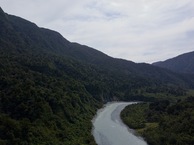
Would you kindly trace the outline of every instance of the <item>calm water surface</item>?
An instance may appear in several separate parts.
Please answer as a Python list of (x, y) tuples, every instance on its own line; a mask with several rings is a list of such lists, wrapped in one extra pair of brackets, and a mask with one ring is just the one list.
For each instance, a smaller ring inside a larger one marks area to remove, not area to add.
[(96, 116), (93, 120), (93, 127), (94, 125), (93, 132), (92, 132), (96, 142), (99, 145), (147, 145), (147, 144), (142, 138), (135, 136), (125, 124), (124, 125), (120, 118), (120, 112), (128, 105), (130, 105), (134, 103), (116, 102), (116, 103), (112, 103), (108, 104), (102, 109), (99, 110)]

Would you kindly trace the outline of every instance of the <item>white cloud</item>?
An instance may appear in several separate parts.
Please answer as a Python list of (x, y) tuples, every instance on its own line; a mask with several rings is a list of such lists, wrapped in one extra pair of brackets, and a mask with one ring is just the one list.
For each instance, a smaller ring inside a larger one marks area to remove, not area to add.
[(126, 1), (120, 0), (81, 0), (83, 1), (74, 0), (70, 1), (66, 0), (55, 0), (57, 1), (49, 0), (0, 0), (0, 3), (5, 12), (23, 17), (38, 24), (38, 26), (45, 27), (58, 31), (67, 39), (96, 48), (105, 53), (114, 57), (123, 58), (137, 62), (152, 62), (166, 59), (182, 53), (194, 50), (194, 5), (194, 1), (190, 0), (130, 0)]

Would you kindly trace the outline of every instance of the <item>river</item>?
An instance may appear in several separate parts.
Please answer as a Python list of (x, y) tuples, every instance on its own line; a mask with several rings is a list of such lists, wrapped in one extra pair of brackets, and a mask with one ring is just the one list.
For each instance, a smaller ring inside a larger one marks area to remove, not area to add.
[(116, 102), (114, 103), (110, 103), (106, 104), (104, 108), (100, 109), (97, 113), (96, 117), (92, 120), (93, 124), (93, 129), (92, 133), (94, 137), (97, 144), (100, 145), (147, 145), (147, 144), (142, 138), (135, 136), (129, 128), (121, 121), (120, 116), (121, 111), (128, 105), (135, 104), (131, 102), (127, 103), (123, 102)]

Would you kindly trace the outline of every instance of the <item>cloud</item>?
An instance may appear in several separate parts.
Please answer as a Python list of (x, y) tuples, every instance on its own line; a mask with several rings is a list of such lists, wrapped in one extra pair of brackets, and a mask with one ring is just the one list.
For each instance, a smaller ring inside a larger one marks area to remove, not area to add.
[(81, 0), (83, 1), (74, 0), (70, 1), (66, 0), (19, 0), (0, 0), (2, 8), (8, 13), (20, 16), (38, 24), (38, 26), (45, 27), (58, 31), (66, 38), (73, 41), (93, 47), (111, 56), (122, 58), (138, 62), (152, 62), (166, 59), (187, 52), (194, 50), (194, 1), (190, 0), (130, 0), (126, 1), (120, 0)]

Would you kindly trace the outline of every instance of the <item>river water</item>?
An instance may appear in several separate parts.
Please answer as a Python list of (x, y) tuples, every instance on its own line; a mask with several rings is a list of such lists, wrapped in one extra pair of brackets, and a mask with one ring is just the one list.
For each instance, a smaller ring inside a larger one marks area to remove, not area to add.
[(104, 108), (99, 110), (97, 113), (96, 117), (93, 120), (93, 129), (92, 133), (94, 137), (97, 144), (100, 145), (147, 145), (147, 144), (142, 138), (135, 136), (129, 128), (121, 121), (120, 116), (121, 111), (128, 105), (135, 104), (131, 102), (127, 103), (123, 102), (115, 102), (117, 103), (112, 103), (106, 104)]

